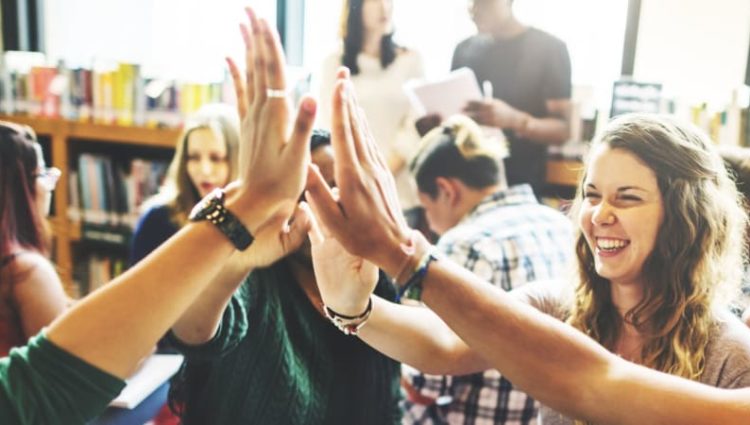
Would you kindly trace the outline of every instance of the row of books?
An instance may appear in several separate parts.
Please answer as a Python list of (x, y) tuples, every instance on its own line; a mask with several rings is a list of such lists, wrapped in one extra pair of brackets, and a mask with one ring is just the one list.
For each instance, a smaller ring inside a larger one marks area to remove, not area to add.
[(68, 179), (69, 189), (69, 201), (68, 218), (73, 222), (81, 222), (82, 239), (99, 241), (119, 245), (126, 245), (139, 216), (143, 202), (156, 193), (162, 183), (169, 164), (165, 161), (136, 158), (124, 160), (108, 155), (89, 153), (81, 153), (77, 159), (77, 168), (71, 171)]
[(704, 103), (691, 108), (691, 121), (706, 131), (714, 142), (721, 145), (736, 145), (746, 147), (750, 146), (750, 108), (746, 107), (742, 108), (734, 105), (729, 105), (726, 109), (718, 111), (709, 111)]
[(177, 127), (182, 123), (183, 117), (195, 111), (204, 104), (221, 102), (232, 103), (234, 95), (230, 79), (213, 83), (190, 83), (143, 77), (139, 65), (127, 63), (99, 62), (90, 68), (67, 68), (62, 60), (55, 66), (46, 66), (43, 56), (13, 55), (27, 52), (6, 52), (0, 63), (0, 113), (8, 115), (18, 114), (106, 124)]
[(127, 264), (126, 258), (117, 257), (93, 253), (76, 261), (73, 272), (73, 278), (76, 285), (74, 289), (80, 293), (73, 294), (77, 298), (82, 297), (92, 292), (110, 281), (125, 271)]

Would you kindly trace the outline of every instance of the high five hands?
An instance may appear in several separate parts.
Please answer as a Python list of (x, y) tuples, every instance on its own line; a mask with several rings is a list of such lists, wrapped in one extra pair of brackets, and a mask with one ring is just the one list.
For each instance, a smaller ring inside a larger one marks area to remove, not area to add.
[[(296, 205), (303, 190), (310, 161), (309, 140), (316, 112), (316, 102), (310, 97), (302, 98), (293, 126), (290, 130), (292, 111), (287, 94), (286, 69), (283, 51), (277, 34), (264, 19), (259, 19), (251, 8), (245, 8), (249, 23), (239, 25), (245, 48), (245, 74), (230, 57), (226, 59), (234, 84), (241, 125), (240, 164), (240, 179), (228, 186), (229, 206), (238, 212), (243, 223), (256, 239), (247, 251), (235, 253), (230, 261), (235, 265), (247, 269), (267, 266), (300, 247), (310, 226), (307, 217)], [(243, 218), (240, 211), (248, 212)]]
[[(408, 228), (399, 204), (394, 181), (386, 163), (376, 145), (362, 110), (358, 105), (348, 70), (340, 68), (332, 97), (333, 109), (331, 132), (335, 161), (334, 174), (338, 189), (333, 191), (314, 167), (308, 172), (307, 195), (315, 213), (310, 234), (313, 250), (313, 259), (318, 285), (325, 303), (334, 310), (345, 315), (362, 313), (377, 281), (376, 265), (394, 277), (398, 274), (407, 255), (402, 248), (410, 239), (412, 230)], [(340, 269), (336, 275), (336, 263)]]
[[(237, 95), (242, 137), (240, 179), (230, 190), (231, 207), (257, 239), (243, 256), (247, 266), (258, 267), (269, 265), (298, 247), (304, 234), (314, 221), (306, 206), (298, 207), (297, 202), (304, 186), (320, 226), (311, 231), (314, 252), (340, 252), (339, 263), (329, 266), (351, 271), (354, 280), (362, 284), (353, 293), (339, 290), (324, 293), (324, 302), (344, 314), (365, 304), (376, 282), (376, 265), (393, 276), (398, 273), (407, 255), (402, 247), (410, 240), (412, 230), (408, 228), (399, 205), (393, 178), (383, 157), (376, 145), (353, 89), (348, 70), (340, 68), (332, 97), (333, 109), (331, 135), (335, 163), (334, 174), (339, 190), (336, 194), (314, 167), (310, 166), (309, 139), (316, 108), (314, 100), (308, 97), (302, 99), (294, 124), (290, 131), (291, 108), (286, 95), (285, 66), (283, 52), (277, 36), (265, 20), (260, 19), (248, 8), (249, 25), (241, 25), (245, 48), (246, 71), (243, 75), (234, 61), (227, 59)], [(287, 226), (288, 219), (293, 216), (290, 230)], [(340, 295), (331, 300), (333, 293)], [(336, 241), (324, 242), (333, 237)]]

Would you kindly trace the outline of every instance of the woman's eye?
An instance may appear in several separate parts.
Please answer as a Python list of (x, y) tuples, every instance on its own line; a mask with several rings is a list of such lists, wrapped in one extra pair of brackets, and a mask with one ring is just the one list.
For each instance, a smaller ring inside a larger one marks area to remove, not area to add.
[(639, 197), (634, 195), (622, 195), (618, 198), (625, 201), (639, 201), (643, 200)]

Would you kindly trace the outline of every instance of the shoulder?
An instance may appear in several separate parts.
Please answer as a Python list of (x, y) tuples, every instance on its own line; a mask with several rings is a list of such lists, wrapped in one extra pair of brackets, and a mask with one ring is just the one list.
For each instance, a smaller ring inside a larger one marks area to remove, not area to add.
[(140, 218), (136, 227), (136, 233), (140, 228), (155, 225), (161, 225), (168, 224), (174, 227), (176, 227), (171, 221), (170, 217), (171, 213), (170, 207), (164, 204), (156, 204), (147, 209)]
[(422, 57), (420, 53), (416, 50), (411, 48), (402, 46), (398, 46), (396, 49), (396, 54), (398, 59), (402, 60), (415, 61), (421, 61)]
[(41, 254), (33, 251), (23, 251), (10, 262), (7, 267), (13, 283), (14, 293), (18, 296), (27, 293), (32, 293), (39, 292), (47, 288), (52, 288), (56, 289), (61, 288), (62, 284), (52, 263), (45, 257)]
[(475, 35), (467, 38), (458, 43), (455, 48), (455, 52), (461, 52), (465, 50), (470, 49), (478, 44), (481, 39), (479, 36)]
[(547, 52), (562, 51), (567, 52), (567, 45), (563, 40), (543, 30), (534, 27), (530, 27), (527, 31), (526, 38), (527, 42), (531, 43), (542, 50)]
[(721, 316), (716, 328), (712, 333), (706, 351), (706, 365), (703, 382), (723, 388), (750, 387), (750, 329), (735, 317), (727, 313)]
[(568, 315), (568, 311), (569, 300), (574, 296), (572, 286), (566, 280), (546, 280), (531, 282), (511, 291), (511, 295), (516, 299), (535, 308), (544, 313), (560, 320), (565, 320)]
[(50, 273), (55, 274), (54, 268), (48, 259), (41, 254), (34, 251), (20, 251), (7, 266), (9, 272), (13, 274), (14, 276), (25, 275), (33, 273), (50, 274)]

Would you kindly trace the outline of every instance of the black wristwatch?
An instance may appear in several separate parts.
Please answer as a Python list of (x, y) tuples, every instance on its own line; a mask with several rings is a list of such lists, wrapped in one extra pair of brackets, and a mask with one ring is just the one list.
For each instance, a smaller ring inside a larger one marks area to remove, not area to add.
[(189, 216), (189, 220), (194, 222), (198, 221), (207, 220), (216, 226), (233, 244), (238, 250), (243, 251), (252, 244), (254, 238), (241, 222), (225, 206), (225, 193), (222, 188), (217, 188), (201, 200), (192, 210)]

